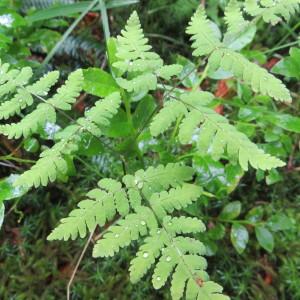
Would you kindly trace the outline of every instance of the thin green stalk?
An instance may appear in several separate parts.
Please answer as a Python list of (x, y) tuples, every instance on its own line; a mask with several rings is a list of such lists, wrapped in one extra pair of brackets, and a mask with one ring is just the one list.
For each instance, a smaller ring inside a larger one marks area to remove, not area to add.
[(52, 49), (48, 54), (44, 60), (42, 64), (44, 66), (49, 63), (49, 62), (54, 56), (58, 50), (68, 37), (75, 28), (88, 12), (97, 4), (99, 0), (94, 0), (80, 15), (71, 25), (66, 31), (63, 35), (61, 39), (59, 41)]
[(264, 50), (263, 54), (275, 52), (275, 51), (290, 47), (295, 45), (299, 45), (300, 44), (300, 40), (299, 40), (285, 44), (281, 46), (276, 47), (265, 51)]
[(105, 0), (98, 0), (99, 2), (101, 14), (101, 19), (104, 32), (105, 38), (106, 43), (110, 37), (109, 21), (108, 19), (107, 10), (105, 2)]
[(29, 163), (33, 164), (37, 162), (33, 160), (23, 159), (19, 158), (8, 155), (6, 156), (0, 156), (0, 160), (15, 161), (15, 162), (24, 163)]

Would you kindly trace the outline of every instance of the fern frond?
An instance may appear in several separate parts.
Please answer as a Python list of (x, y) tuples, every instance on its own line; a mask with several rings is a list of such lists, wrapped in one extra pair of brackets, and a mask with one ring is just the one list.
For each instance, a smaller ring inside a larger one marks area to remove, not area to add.
[(155, 211), (156, 215), (162, 218), (168, 214), (166, 213), (171, 213), (175, 210), (180, 210), (186, 207), (198, 199), (201, 195), (203, 191), (201, 187), (191, 184), (186, 183), (181, 186), (179, 186), (168, 191), (164, 191), (160, 193), (154, 193), (149, 200), (153, 210)]
[[(120, 94), (116, 92), (101, 100), (97, 101), (95, 106), (89, 111), (85, 113), (85, 118), (80, 118), (75, 125), (71, 125), (64, 129), (64, 138), (50, 149), (48, 149), (41, 153), (40, 158), (32, 168), (21, 175), (15, 183), (16, 186), (38, 187), (41, 185), (46, 186), (50, 182), (55, 181), (61, 174), (65, 175), (67, 171), (67, 163), (65, 157), (66, 155), (70, 155), (74, 153), (78, 150), (78, 144), (82, 137), (81, 133), (84, 131), (89, 132), (98, 137), (102, 136), (102, 131), (99, 127), (100, 124), (104, 127), (108, 125), (108, 121), (117, 113), (117, 109), (121, 103)], [(71, 95), (75, 93), (70, 91), (66, 100), (71, 99)], [(43, 109), (50, 105), (48, 104), (44, 104)], [(60, 96), (56, 98), (51, 98), (56, 100), (61, 99)], [(21, 123), (28, 119), (24, 118)], [(69, 84), (72, 87), (77, 86)], [(30, 117), (27, 122), (30, 123)], [(17, 130), (21, 130), (19, 126)]]
[(299, 0), (272, 0), (266, 1), (250, 0), (246, 0), (244, 6), (245, 4), (245, 11), (250, 15), (254, 17), (261, 16), (266, 23), (270, 23), (274, 25), (281, 21), (283, 17), (287, 22), (292, 15), (296, 14), (300, 7), (300, 3)]
[(47, 96), (50, 89), (50, 88), (56, 84), (59, 78), (59, 72), (57, 71), (53, 71), (46, 74), (35, 83), (31, 85), (26, 87), (26, 89), (29, 93), (40, 96)]
[(231, 0), (228, 4), (225, 9), (225, 21), (227, 25), (228, 29), (227, 30), (227, 34), (235, 34), (244, 30), (249, 25), (249, 21), (246, 21), (243, 15), (242, 6), (242, 4), (236, 0)]
[(7, 119), (12, 116), (19, 113), (23, 109), (33, 104), (32, 93), (36, 96), (46, 96), (51, 88), (57, 81), (59, 76), (59, 72), (53, 71), (45, 75), (39, 80), (35, 83), (29, 86), (18, 88), (16, 93), (14, 97), (10, 100), (6, 101), (0, 105), (0, 119)]
[[(291, 96), (288, 90), (281, 81), (269, 73), (264, 69), (249, 61), (242, 55), (229, 49), (222, 43), (218, 39), (211, 29), (204, 10), (201, 6), (193, 17), (188, 28), (187, 33), (193, 36), (191, 38), (195, 42), (191, 45), (195, 50), (192, 55), (198, 56), (209, 55), (209, 66), (212, 71), (216, 70), (220, 68), (224, 70), (232, 72), (236, 77), (252, 87), (253, 91), (272, 97), (278, 101), (291, 102)], [(234, 5), (235, 1), (233, 1), (231, 5)]]
[[(56, 119), (56, 115), (55, 108), (60, 109), (67, 110), (71, 108), (70, 104), (74, 103), (82, 88), (83, 78), (82, 70), (78, 70), (70, 74), (70, 75), (66, 82), (51, 99), (45, 101), (45, 103), (39, 104), (33, 112), (27, 115), (18, 123), (8, 124), (0, 126), (0, 133), (5, 135), (10, 138), (19, 138), (22, 136), (27, 137), (36, 132), (48, 122), (52, 122), (55, 123)], [(51, 86), (55, 84), (58, 78), (59, 72), (50, 72), (34, 84), (23, 89), (19, 89), (17, 95), (12, 100), (4, 102), (2, 106), (7, 109), (0, 113), (0, 119), (2, 117), (6, 118), (19, 112), (20, 110), (33, 103), (32, 95), (38, 97), (47, 95)]]
[(188, 111), (183, 103), (172, 101), (168, 101), (160, 111), (159, 114), (155, 115), (152, 122), (151, 121), (150, 129), (152, 136), (156, 137), (157, 136), (164, 132), (181, 116), (182, 116), (186, 115)]
[(25, 116), (19, 123), (15, 123), (3, 125), (0, 125), (0, 133), (7, 136), (10, 139), (14, 138), (15, 139), (22, 137), (22, 136), (26, 138), (30, 136), (34, 133), (38, 131), (38, 129), (43, 127), (47, 122), (56, 123), (56, 113), (53, 107), (46, 104), (39, 104), (37, 108), (31, 113)]
[(81, 69), (71, 73), (68, 78), (64, 85), (57, 90), (57, 92), (51, 99), (47, 100), (47, 104), (48, 103), (52, 106), (58, 109), (66, 110), (70, 110), (71, 109), (71, 105), (75, 103), (76, 99), (79, 95), (82, 90), (83, 80), (84, 80), (83, 75), (83, 73)]
[(166, 80), (170, 80), (171, 78), (172, 77), (180, 74), (183, 68), (181, 65), (173, 64), (171, 65), (169, 65), (163, 66), (156, 71), (157, 76), (158, 76)]
[[(155, 53), (150, 51), (152, 47), (148, 43), (148, 39), (144, 35), (137, 13), (133, 12), (128, 20), (124, 30), (121, 31), (121, 35), (117, 36), (117, 51), (116, 55), (118, 59), (122, 62), (126, 61), (129, 67), (134, 61), (139, 60), (141, 67), (142, 67), (144, 61), (151, 60), (157, 60), (157, 63), (162, 66), (162, 62), (159, 56)], [(151, 66), (146, 66), (140, 71), (151, 71)], [(114, 66), (118, 67), (118, 62)], [(146, 67), (150, 67), (150, 70), (147, 68)], [(128, 70), (123, 70), (124, 72)]]
[(97, 225), (102, 226), (108, 221), (112, 219), (115, 214), (115, 207), (112, 205), (113, 203), (112, 195), (101, 190), (97, 190), (89, 192), (90, 199), (83, 200), (78, 203), (78, 208), (74, 210), (70, 213), (68, 217), (61, 220), (61, 224), (53, 230), (51, 234), (46, 238), (49, 240), (67, 240), (71, 238), (72, 240), (76, 239), (78, 235), (83, 239), (86, 235), (88, 230), (90, 232), (94, 230)]
[(123, 78), (117, 78), (116, 80), (119, 86), (128, 91), (128, 92), (132, 92), (139, 93), (144, 91), (146, 92), (151, 90), (155, 90), (157, 86), (157, 77), (154, 75), (150, 73), (146, 73), (138, 76), (131, 80), (127, 80)]
[[(184, 144), (190, 142), (193, 134), (200, 124), (202, 124), (197, 145), (198, 149), (201, 153), (205, 154), (209, 151), (213, 158), (218, 160), (226, 150), (229, 158), (237, 159), (244, 170), (248, 170), (248, 163), (253, 167), (257, 169), (267, 170), (273, 168), (284, 166), (285, 164), (280, 160), (267, 154), (256, 145), (249, 140), (246, 135), (240, 132), (233, 126), (229, 124), (228, 120), (211, 109), (201, 105), (201, 91), (198, 95), (199, 99), (198, 104), (194, 93), (190, 99), (188, 93), (184, 94), (177, 100), (171, 100), (175, 102), (172, 106), (180, 105), (180, 106), (184, 105), (186, 110), (189, 111), (182, 120), (179, 130), (179, 134), (180, 142)], [(166, 115), (163, 109), (158, 114), (150, 128), (152, 134), (156, 133), (152, 128), (160, 128), (161, 124), (154, 124), (159, 120), (163, 119), (166, 124), (170, 118), (173, 122), (172, 115)], [(163, 126), (159, 132), (163, 132), (169, 128)], [(171, 121), (167, 123), (171, 126)]]
[(101, 188), (106, 190), (111, 193), (114, 199), (115, 206), (117, 211), (118, 211), (121, 216), (126, 216), (129, 212), (130, 208), (130, 204), (125, 189), (123, 189), (121, 183), (115, 180), (111, 179), (103, 179), (99, 181), (98, 186)]
[(20, 114), (21, 110), (33, 104), (33, 98), (31, 94), (25, 89), (18, 89), (17, 92), (13, 98), (4, 102), (0, 105), (0, 120), (3, 119), (7, 119), (16, 114)]
[(132, 189), (136, 189), (141, 190), (144, 195), (150, 197), (153, 193), (162, 191), (167, 189), (170, 187), (176, 187), (181, 185), (185, 182), (191, 180), (193, 176), (193, 169), (187, 166), (183, 166), (179, 164), (173, 164), (171, 163), (165, 166), (161, 165), (155, 168), (150, 166), (147, 170), (140, 170), (136, 172), (134, 176), (132, 175), (127, 175), (123, 177), (123, 181), (127, 188)]
[(200, 6), (193, 16), (186, 31), (188, 34), (192, 36), (191, 39), (193, 41), (192, 48), (194, 48), (193, 55), (196, 56), (200, 56), (207, 55), (214, 51), (217, 48), (222, 46), (222, 44), (219, 37), (214, 30), (212, 25), (209, 20), (208, 20), (203, 6)]
[(127, 78), (120, 77), (116, 79), (118, 85), (130, 93), (132, 92), (136, 94), (143, 93), (156, 89), (157, 85), (157, 76), (167, 80), (181, 72), (182, 67), (178, 65), (163, 66), (163, 62), (159, 55), (151, 51), (152, 47), (148, 44), (148, 40), (144, 35), (137, 13), (133, 12), (130, 17), (125, 28), (117, 38), (117, 51), (116, 53), (117, 61), (112, 65), (119, 70), (120, 75), (126, 74)]
[[(29, 81), (33, 75), (32, 70), (30, 67), (25, 67), (20, 70), (21, 71), (15, 70), (11, 70), (2, 74), (1, 75), (0, 96), (1, 97), (10, 93), (14, 92), (18, 87), (22, 87), (26, 85)], [(7, 71), (8, 64), (4, 64), (4, 65), (3, 69)], [(1, 60), (0, 63), (1, 65)]]
[(121, 249), (131, 244), (132, 241), (138, 240), (140, 236), (144, 236), (149, 232), (147, 231), (156, 230), (158, 226), (157, 221), (153, 213), (148, 207), (140, 206), (135, 213), (127, 215), (125, 219), (120, 220), (115, 226), (111, 226), (108, 232), (104, 235), (102, 239), (98, 241), (93, 250), (93, 257), (103, 257), (112, 256), (116, 253)]
[(289, 91), (281, 81), (267, 71), (267, 70), (260, 67), (256, 64), (249, 61), (242, 55), (229, 49), (221, 49), (215, 50), (209, 58), (209, 64), (211, 69), (214, 70), (218, 69), (219, 67), (226, 71), (232, 72), (237, 78), (241, 80), (246, 84), (250, 86), (254, 92), (259, 93), (263, 95), (267, 95), (273, 98), (278, 101), (288, 102), (292, 101)]

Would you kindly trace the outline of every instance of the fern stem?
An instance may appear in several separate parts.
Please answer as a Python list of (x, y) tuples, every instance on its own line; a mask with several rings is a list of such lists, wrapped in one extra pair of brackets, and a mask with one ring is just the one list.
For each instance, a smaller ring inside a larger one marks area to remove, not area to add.
[(91, 233), (82, 251), (74, 269), (71, 276), (67, 286), (67, 300), (70, 300), (70, 288), (72, 284), (75, 277), (77, 271), (82, 260), (89, 245), (91, 241), (94, 234), (96, 227)]
[(49, 63), (49, 62), (54, 56), (58, 50), (68, 37), (75, 28), (88, 12), (97, 4), (99, 0), (95, 0), (91, 2), (91, 3), (80, 15), (71, 25), (65, 32), (62, 37), (54, 47), (48, 54), (44, 60), (42, 64), (42, 66), (44, 66)]
[(32, 160), (17, 158), (18, 157), (13, 157), (9, 155), (5, 156), (0, 156), (0, 160), (4, 160), (13, 161), (21, 163), (29, 163), (34, 164), (37, 162), (33, 160)]

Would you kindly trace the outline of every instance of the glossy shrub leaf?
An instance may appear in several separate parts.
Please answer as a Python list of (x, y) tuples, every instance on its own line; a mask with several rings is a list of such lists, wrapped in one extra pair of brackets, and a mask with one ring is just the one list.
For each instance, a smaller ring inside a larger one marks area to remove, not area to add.
[(223, 209), (219, 216), (222, 219), (227, 220), (231, 220), (236, 218), (240, 215), (241, 209), (241, 202), (239, 201), (235, 201), (226, 205)]
[(263, 217), (264, 213), (264, 210), (262, 206), (258, 206), (253, 208), (247, 213), (246, 218), (246, 220), (250, 221), (250, 222), (255, 224), (256, 223), (261, 221)]
[(299, 79), (300, 79), (300, 49), (298, 48), (291, 48), (290, 51), (290, 56), (287, 57), (278, 62), (272, 69), (273, 73), (282, 75), (288, 77), (293, 77)]
[(14, 182), (18, 179), (19, 175), (13, 174), (10, 175), (10, 176), (1, 180), (0, 181), (0, 203), (5, 200), (9, 200), (20, 197), (26, 193), (27, 191), (27, 189), (23, 187), (15, 187), (13, 186)]
[(255, 226), (255, 231), (256, 237), (261, 247), (265, 249), (266, 251), (271, 252), (273, 251), (274, 245), (274, 238), (272, 234), (266, 227), (262, 226), (257, 226), (256, 228)]
[(219, 240), (223, 238), (225, 234), (225, 227), (221, 224), (219, 223), (217, 224), (207, 232), (207, 233), (209, 237), (210, 238), (214, 240)]
[(231, 241), (234, 247), (239, 254), (243, 253), (243, 252), (246, 248), (247, 244), (249, 240), (249, 235), (247, 230), (246, 227), (240, 224), (234, 224), (231, 229)]
[(96, 96), (103, 97), (105, 97), (111, 94), (111, 93), (119, 91), (119, 88), (116, 83), (113, 77), (108, 73), (99, 68), (89, 68), (85, 70), (83, 70), (84, 80), (83, 88), (86, 92)]
[(294, 225), (291, 219), (286, 215), (282, 213), (279, 213), (269, 218), (267, 222), (268, 227), (273, 231), (277, 231), (293, 229)]

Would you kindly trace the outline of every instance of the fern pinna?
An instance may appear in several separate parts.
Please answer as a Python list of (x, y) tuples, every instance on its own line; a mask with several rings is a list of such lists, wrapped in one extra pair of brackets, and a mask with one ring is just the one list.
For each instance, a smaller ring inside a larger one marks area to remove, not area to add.
[[(230, 298), (223, 294), (221, 286), (210, 280), (206, 271), (207, 263), (205, 259), (206, 247), (196, 236), (206, 229), (201, 219), (187, 217), (184, 212), (188, 206), (199, 199), (204, 192), (203, 188), (193, 183), (194, 170), (186, 165), (171, 163), (166, 165), (152, 166), (123, 177), (121, 181), (110, 178), (101, 179), (96, 188), (87, 193), (86, 197), (49, 235), (48, 240), (65, 240), (83, 238), (98, 226), (102, 227), (113, 222), (108, 228), (102, 238), (98, 240), (93, 250), (93, 257), (109, 257), (137, 241), (140, 248), (131, 262), (129, 273), (132, 283), (136, 283), (152, 269), (152, 286), (158, 290), (170, 281), (172, 299), (225, 300)], [(67, 174), (67, 162), (78, 150), (78, 146), (85, 132), (99, 138), (104, 134), (104, 128), (109, 127), (112, 117), (120, 111), (122, 104), (130, 110), (130, 103), (141, 99), (147, 94), (159, 89), (164, 91), (163, 105), (158, 113), (154, 113), (145, 129), (154, 137), (167, 133), (176, 123), (173, 133), (181, 144), (192, 144), (197, 155), (210, 155), (214, 160), (225, 159), (236, 162), (246, 171), (251, 165), (254, 169), (268, 170), (286, 165), (283, 161), (267, 153), (231, 124), (225, 116), (217, 114), (214, 109), (214, 94), (199, 90), (187, 91), (179, 87), (165, 88), (170, 79), (180, 79), (181, 65), (165, 65), (159, 55), (153, 52), (142, 30), (136, 11), (130, 17), (125, 28), (117, 38), (109, 41), (115, 45), (116, 51), (109, 55), (116, 91), (95, 102), (94, 106), (81, 117), (57, 134), (55, 144), (41, 153), (40, 158), (33, 167), (21, 175), (15, 184), (28, 187), (45, 185)], [(192, 41), (193, 55), (207, 60), (207, 70), (212, 72), (220, 69), (229, 72), (232, 76), (246, 84), (256, 93), (268, 96), (279, 102), (291, 102), (291, 95), (282, 82), (260, 66), (248, 60), (239, 52), (240, 46), (235, 41), (260, 19), (273, 25), (283, 18), (286, 20), (299, 9), (299, 0), (271, 1), (247, 0), (243, 2), (230, 0), (225, 12), (226, 31), (223, 38), (216, 26), (207, 17), (204, 9), (201, 5), (192, 18), (187, 29)], [(63, 86), (52, 96), (46, 99), (48, 93), (57, 82), (59, 74), (55, 71), (47, 74), (35, 83), (31, 83), (32, 71), (29, 67), (19, 70), (11, 69), (8, 64), (1, 65), (0, 96), (6, 98), (1, 102), (0, 119), (5, 120), (31, 107), (35, 100), (42, 101), (17, 123), (1, 125), (0, 132), (10, 138), (27, 137), (38, 132), (48, 122), (55, 123), (57, 110), (69, 110), (82, 89), (83, 79), (82, 69), (73, 72)]]
[(189, 235), (205, 231), (205, 226), (201, 220), (184, 216), (176, 217), (172, 216), (172, 212), (182, 210), (199, 198), (203, 191), (201, 187), (186, 182), (193, 180), (193, 168), (176, 164), (169, 164), (165, 167), (161, 166), (155, 168), (151, 167), (145, 171), (141, 170), (132, 175), (123, 176), (122, 183), (111, 179), (101, 179), (98, 184), (99, 188), (90, 191), (87, 195), (88, 199), (82, 201), (78, 204), (79, 208), (72, 211), (49, 236), (49, 240), (75, 238), (79, 235), (84, 238), (88, 230), (92, 231), (98, 225), (102, 226), (108, 221), (118, 218), (115, 225), (110, 226), (108, 232), (94, 245), (93, 257), (106, 257), (113, 256), (121, 249), (138, 240), (144, 240), (130, 266), (130, 278), (133, 283), (137, 282), (153, 267), (152, 283), (155, 289), (163, 287), (171, 275), (171, 294), (174, 299), (181, 299), (185, 292), (187, 299), (230, 299), (222, 294), (222, 287), (210, 280), (208, 275), (205, 271), (207, 264), (203, 256), (206, 252), (205, 246), (198, 240)]

